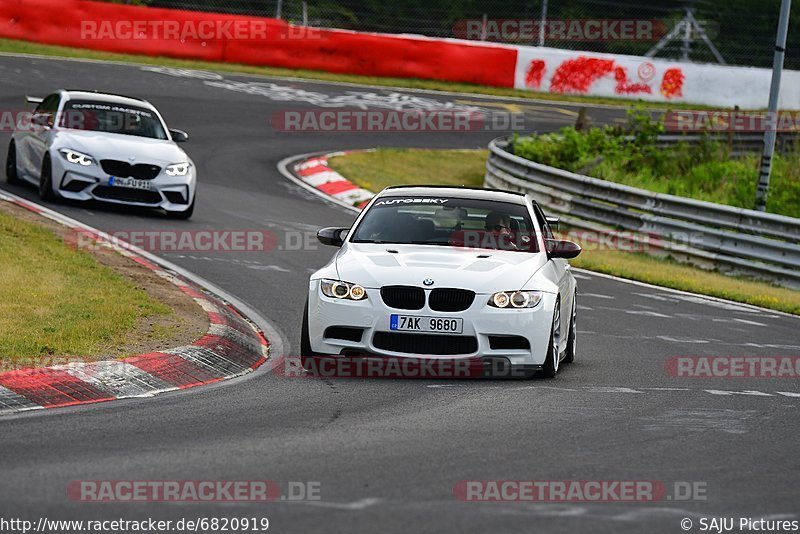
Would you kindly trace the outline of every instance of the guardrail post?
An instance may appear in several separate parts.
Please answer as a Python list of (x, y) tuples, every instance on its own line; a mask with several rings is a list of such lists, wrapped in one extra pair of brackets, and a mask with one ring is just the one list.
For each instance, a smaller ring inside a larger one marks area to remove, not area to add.
[(576, 120), (575, 127), (576, 131), (581, 131), (585, 130), (588, 125), (587, 111), (587, 107), (581, 107), (578, 112), (578, 116)]

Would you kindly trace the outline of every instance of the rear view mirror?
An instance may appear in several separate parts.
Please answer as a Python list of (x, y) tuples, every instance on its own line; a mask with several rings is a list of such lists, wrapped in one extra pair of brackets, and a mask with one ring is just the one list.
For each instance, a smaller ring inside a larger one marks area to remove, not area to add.
[(447, 219), (453, 219), (464, 220), (468, 218), (468, 211), (464, 208), (452, 208), (442, 207), (437, 209), (434, 215), (434, 218)]
[(341, 247), (343, 244), (349, 228), (327, 227), (329, 228), (324, 228), (318, 231), (317, 237), (321, 244), (332, 246)]
[(581, 247), (577, 244), (571, 241), (565, 240), (546, 240), (546, 246), (548, 257), (553, 258), (571, 259), (577, 257), (581, 251)]
[(179, 143), (185, 142), (189, 140), (189, 135), (185, 131), (174, 129), (170, 129), (170, 133), (172, 138), (174, 142)]
[(559, 218), (557, 217), (546, 217), (546, 220), (552, 231), (555, 231), (559, 229)]

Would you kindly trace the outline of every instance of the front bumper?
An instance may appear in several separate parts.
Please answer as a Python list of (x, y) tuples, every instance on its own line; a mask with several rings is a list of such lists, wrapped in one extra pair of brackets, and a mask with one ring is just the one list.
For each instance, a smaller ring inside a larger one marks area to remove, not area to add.
[(163, 168), (155, 178), (148, 180), (151, 189), (144, 190), (115, 186), (110, 184), (111, 177), (97, 164), (84, 167), (64, 161), (61, 157), (53, 156), (53, 183), (59, 196), (67, 199), (83, 201), (92, 200), (111, 203), (163, 209), (167, 211), (181, 212), (187, 210), (194, 199), (196, 184), (195, 169), (193, 165), (186, 176), (167, 176)]
[[(383, 302), (379, 289), (367, 289), (367, 299), (361, 301), (341, 300), (327, 297), (321, 293), (319, 280), (311, 280), (309, 286), (309, 339), (312, 351), (319, 354), (349, 356), (362, 355), (433, 360), (461, 360), (465, 358), (479, 358), (489, 362), (498, 359), (506, 360), (514, 367), (536, 369), (545, 363), (556, 295), (544, 292), (542, 300), (536, 307), (523, 309), (499, 309), (487, 305), (489, 295), (478, 294), (470, 307), (462, 312), (439, 312), (430, 309), (427, 304), (420, 310), (402, 310), (390, 308)], [(400, 333), (389, 329), (392, 314), (441, 318), (463, 318), (463, 330), (461, 334)], [(351, 335), (340, 337), (341, 327), (346, 327)], [(424, 351), (426, 346), (435, 347), (434, 353)], [(462, 347), (473, 347), (469, 352), (461, 352)], [(362, 331), (360, 340), (356, 340), (358, 330)], [(447, 353), (448, 347), (452, 347), (454, 353)], [(427, 335), (437, 339), (426, 340)]]

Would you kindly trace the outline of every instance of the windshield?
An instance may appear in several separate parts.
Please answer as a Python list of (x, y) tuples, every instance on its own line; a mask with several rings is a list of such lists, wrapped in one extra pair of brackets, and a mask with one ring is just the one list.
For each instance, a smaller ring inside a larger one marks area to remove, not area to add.
[(168, 139), (167, 135), (160, 120), (152, 110), (131, 106), (102, 102), (75, 100), (70, 100), (65, 105), (60, 125), (65, 128), (81, 130), (103, 132), (164, 140)]
[(510, 250), (529, 252), (538, 252), (536, 232), (525, 205), (484, 200), (444, 197), (383, 197), (371, 206), (353, 233), (351, 243), (382, 243), (431, 245)]

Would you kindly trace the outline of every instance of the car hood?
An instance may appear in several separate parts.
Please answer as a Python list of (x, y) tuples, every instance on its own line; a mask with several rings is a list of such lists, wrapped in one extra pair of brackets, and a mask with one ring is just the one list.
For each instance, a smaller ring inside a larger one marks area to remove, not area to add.
[(118, 159), (129, 161), (129, 157), (134, 159), (133, 163), (150, 163), (162, 166), (186, 161), (190, 161), (184, 151), (171, 141), (146, 138), (126, 135), (77, 130), (59, 131), (53, 142), (54, 148), (69, 148), (88, 154), (97, 160), (108, 159)]
[(547, 261), (546, 254), (509, 251), (417, 245), (373, 244), (358, 244), (346, 243), (336, 256), (336, 268), (340, 279), (370, 288), (377, 288), (388, 285), (423, 286), (423, 280), (431, 279), (435, 282), (431, 287), (452, 287), (469, 289), (481, 294), (520, 289)]

